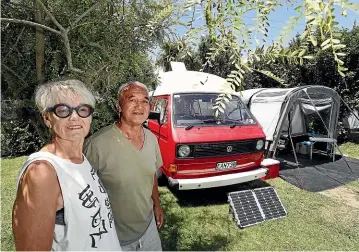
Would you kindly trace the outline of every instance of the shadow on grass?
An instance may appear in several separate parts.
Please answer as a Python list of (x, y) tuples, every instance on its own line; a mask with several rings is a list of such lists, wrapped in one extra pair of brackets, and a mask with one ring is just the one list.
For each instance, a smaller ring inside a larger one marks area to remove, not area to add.
[(238, 191), (258, 188), (270, 186), (269, 184), (264, 181), (260, 180), (253, 181), (237, 185), (228, 186), (215, 188), (202, 189), (194, 190), (187, 190), (181, 191), (170, 188), (170, 190), (177, 199), (177, 203), (182, 207), (190, 207), (203, 206), (223, 204), (228, 204), (228, 199), (227, 194), (234, 191)]
[[(233, 237), (231, 235), (230, 228), (233, 224), (231, 219), (229, 216), (224, 219), (220, 217), (215, 217), (212, 221), (214, 222), (221, 221), (228, 224), (228, 228), (227, 232), (216, 234), (209, 234), (204, 230), (199, 229), (194, 233), (187, 233), (192, 231), (190, 230), (196, 229), (190, 218), (201, 218), (192, 216), (187, 210), (178, 205), (177, 198), (168, 190), (164, 191), (160, 191), (161, 197), (161, 205), (165, 212), (165, 225), (159, 230), (160, 238), (161, 236), (162, 247), (164, 251), (177, 251), (181, 250), (192, 251), (221, 251), (225, 250)], [(196, 219), (197, 222), (201, 220)], [(220, 218), (220, 220), (216, 219), (216, 218)], [(239, 237), (234, 238), (238, 239)]]
[(176, 201), (171, 196), (171, 192), (167, 191), (160, 191), (160, 197), (166, 199), (161, 201), (161, 206), (164, 210), (165, 214), (165, 222), (163, 227), (159, 230), (160, 238), (161, 236), (162, 247), (164, 251), (178, 251), (177, 247), (179, 242), (178, 240), (180, 236), (180, 232), (179, 231), (183, 225), (184, 217), (181, 213), (176, 207)]
[(210, 241), (206, 240), (202, 240), (196, 241), (189, 246), (188, 251), (219, 251), (224, 250), (229, 242), (228, 239), (229, 238), (224, 235), (214, 235), (216, 236), (212, 236)]
[(167, 212), (165, 206), (164, 209), (166, 213), (165, 217), (166, 219), (165, 225), (160, 231), (159, 229), (160, 238), (161, 236), (162, 247), (164, 251), (178, 251), (178, 246), (179, 240), (178, 242), (179, 236), (179, 230), (182, 225), (183, 219), (183, 217), (172, 213), (168, 211)]
[[(163, 251), (177, 251), (181, 250), (192, 251), (219, 251), (228, 250), (228, 246), (233, 239), (241, 239), (241, 234), (233, 236), (231, 230), (233, 223), (232, 216), (228, 213), (224, 219), (220, 216), (215, 216), (210, 221), (212, 223), (222, 222), (228, 224), (228, 230), (221, 232), (207, 232), (193, 226), (197, 224), (200, 218), (203, 221), (208, 221), (208, 215), (206, 207), (201, 214), (195, 214), (191, 215), (189, 211), (193, 212), (189, 207), (202, 207), (214, 205), (228, 204), (227, 193), (235, 191), (252, 189), (270, 186), (264, 181), (258, 180), (242, 184), (216, 188), (205, 189), (186, 191), (180, 191), (173, 189), (160, 191), (161, 205), (165, 212), (165, 225), (159, 230)], [(169, 187), (166, 183), (161, 183), (161, 187)], [(192, 230), (196, 230), (194, 234)], [(215, 219), (220, 217), (220, 220)]]
[[(226, 250), (232, 239), (240, 239), (242, 234), (238, 235), (234, 238), (231, 234), (230, 228), (233, 224), (231, 218), (226, 219), (225, 221), (228, 225), (228, 231), (217, 234), (209, 233), (202, 229), (199, 229), (192, 233), (194, 228), (192, 222), (187, 219), (192, 218), (189, 213), (178, 207), (176, 209), (176, 200), (174, 197), (172, 202), (163, 202), (162, 206), (165, 212), (165, 226), (159, 230), (159, 232), (161, 239), (163, 251), (222, 251)], [(168, 195), (172, 192), (167, 191)], [(219, 221), (214, 219), (213, 222)], [(223, 221), (222, 217), (220, 221)]]

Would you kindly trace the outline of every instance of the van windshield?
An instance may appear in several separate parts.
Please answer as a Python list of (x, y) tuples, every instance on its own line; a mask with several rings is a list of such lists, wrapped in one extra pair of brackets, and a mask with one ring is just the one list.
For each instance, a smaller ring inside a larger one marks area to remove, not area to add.
[(224, 102), (225, 107), (224, 112), (220, 113), (216, 118), (214, 108), (216, 101), (220, 94), (216, 93), (188, 93), (184, 94), (173, 94), (173, 101), (172, 112), (174, 125), (178, 126), (217, 125), (243, 125), (254, 124), (256, 123), (247, 109), (238, 96), (232, 95), (228, 102)]

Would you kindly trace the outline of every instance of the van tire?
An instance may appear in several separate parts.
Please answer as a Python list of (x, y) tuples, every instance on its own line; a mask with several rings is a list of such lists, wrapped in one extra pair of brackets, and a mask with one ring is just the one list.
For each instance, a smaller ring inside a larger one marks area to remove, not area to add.
[(157, 170), (156, 173), (158, 181), (158, 186), (166, 186), (168, 184), (167, 177), (159, 170)]
[(163, 173), (158, 169), (156, 171), (157, 178), (160, 179), (163, 177)]

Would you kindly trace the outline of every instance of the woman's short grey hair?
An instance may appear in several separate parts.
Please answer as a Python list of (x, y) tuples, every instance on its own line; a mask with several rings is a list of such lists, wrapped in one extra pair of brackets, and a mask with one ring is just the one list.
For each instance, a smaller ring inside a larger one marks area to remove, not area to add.
[(149, 92), (147, 86), (141, 83), (141, 82), (136, 81), (132, 81), (121, 85), (118, 90), (117, 95), (117, 101), (119, 101), (121, 97), (122, 96), (124, 91), (130, 86), (136, 85), (137, 86), (141, 87), (146, 90), (147, 94)]
[(41, 85), (37, 88), (35, 96), (35, 102), (40, 112), (45, 112), (47, 108), (51, 107), (55, 105), (70, 99), (72, 95), (78, 96), (81, 100), (82, 103), (91, 105), (93, 108), (95, 105), (95, 98), (92, 93), (88, 90), (83, 82), (73, 79), (69, 79), (71, 80), (67, 80), (51, 82)]

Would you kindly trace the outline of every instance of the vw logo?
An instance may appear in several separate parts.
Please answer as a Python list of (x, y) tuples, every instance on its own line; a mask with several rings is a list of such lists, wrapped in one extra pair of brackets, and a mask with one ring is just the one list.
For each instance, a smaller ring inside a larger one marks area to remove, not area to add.
[(232, 152), (233, 148), (232, 146), (227, 146), (227, 152)]

